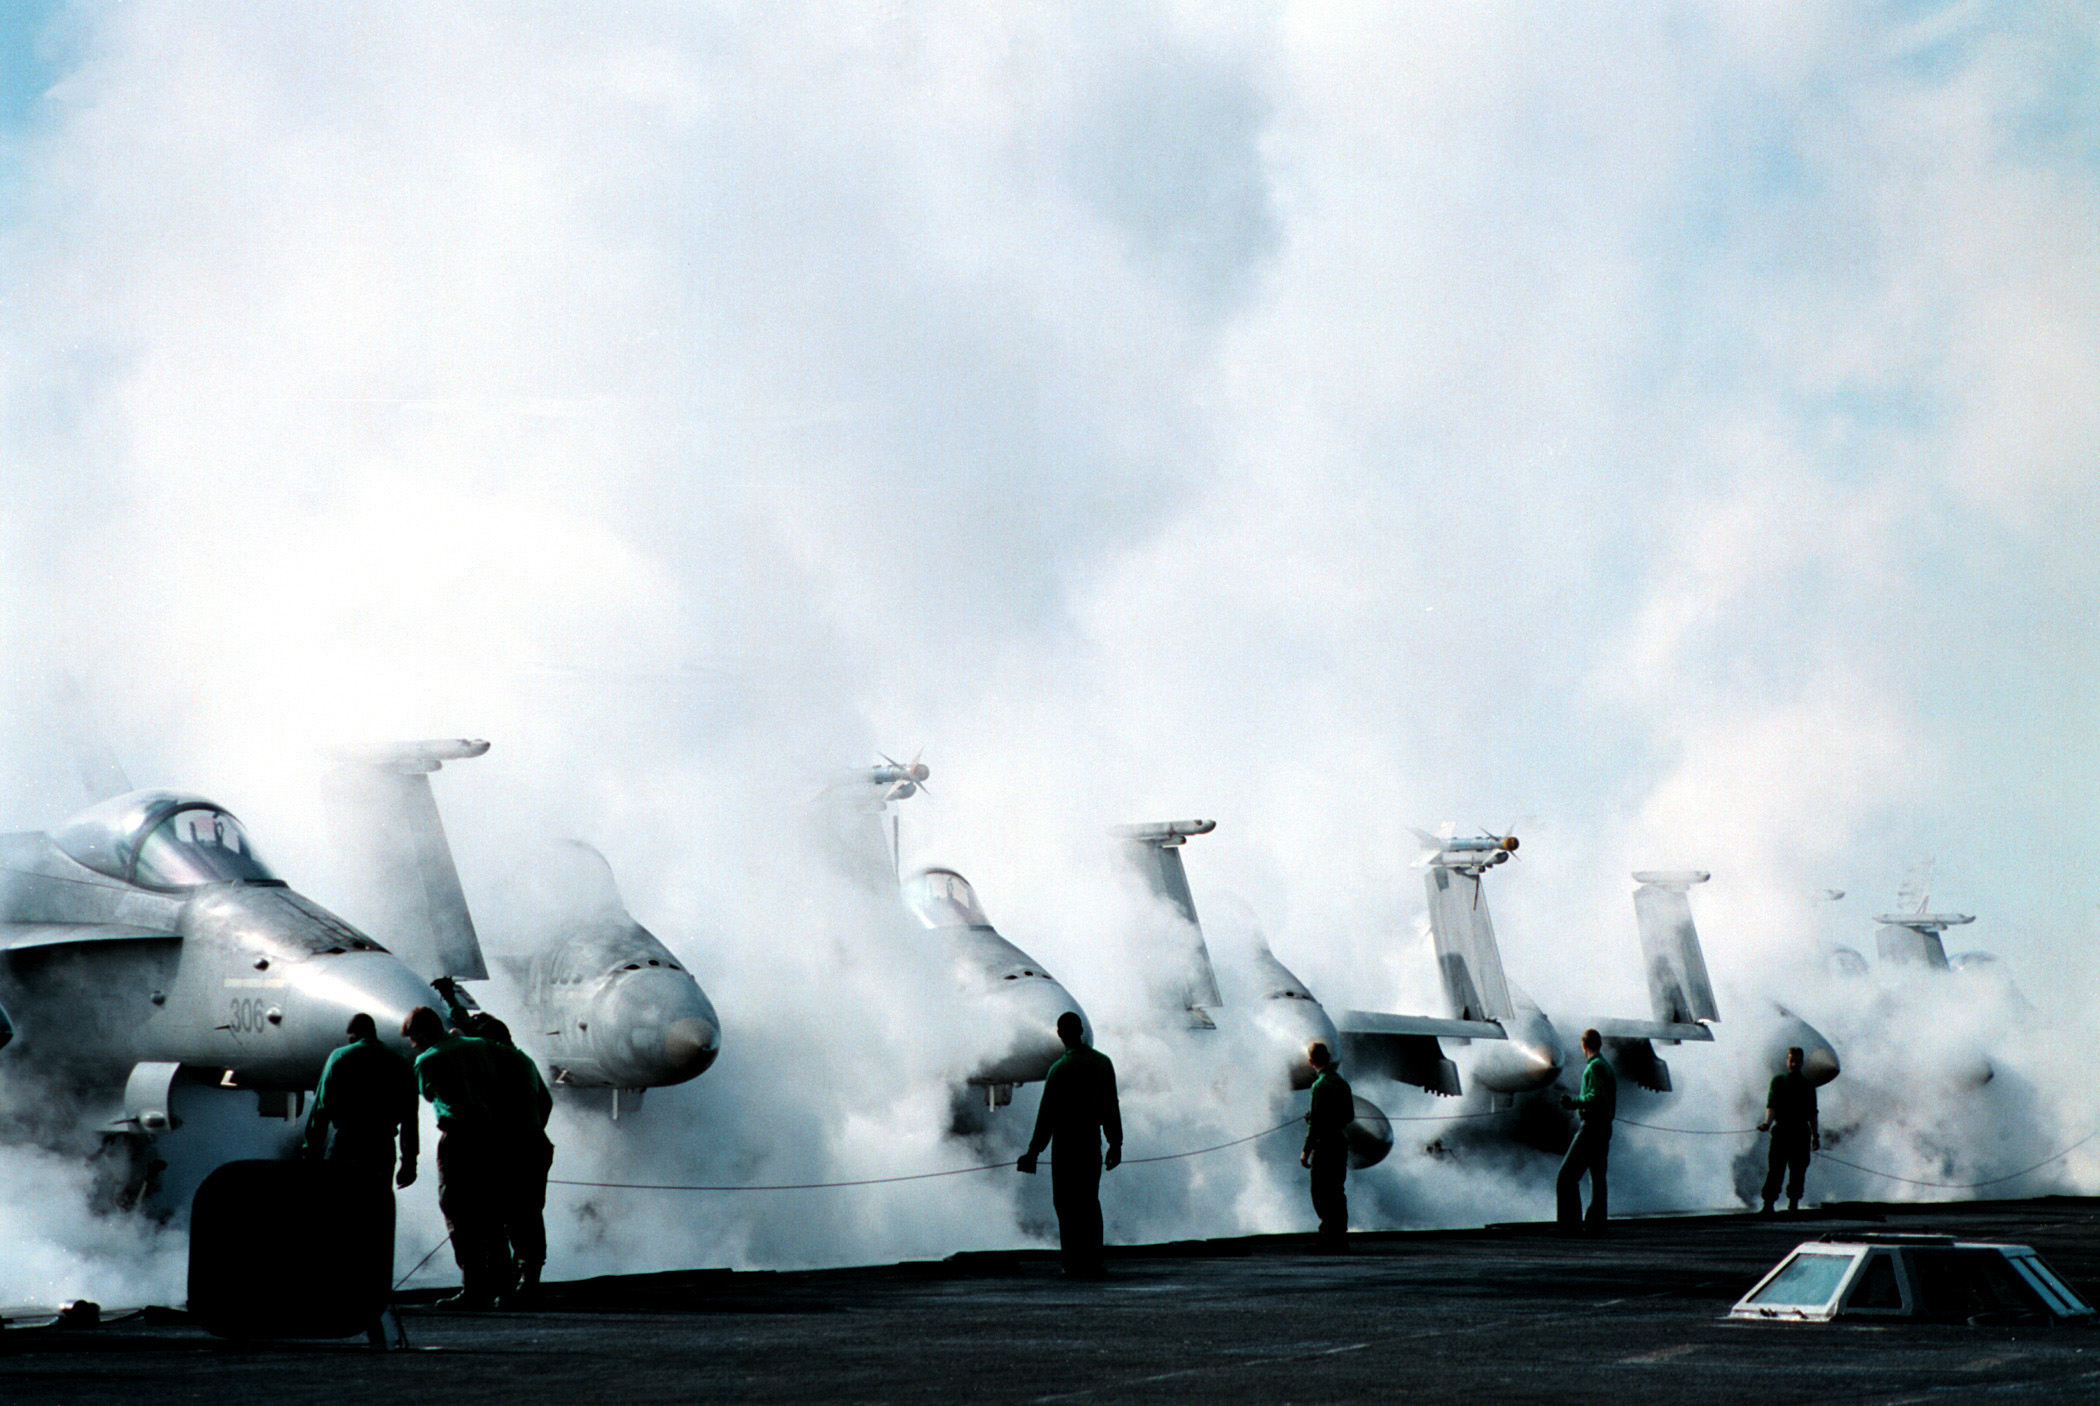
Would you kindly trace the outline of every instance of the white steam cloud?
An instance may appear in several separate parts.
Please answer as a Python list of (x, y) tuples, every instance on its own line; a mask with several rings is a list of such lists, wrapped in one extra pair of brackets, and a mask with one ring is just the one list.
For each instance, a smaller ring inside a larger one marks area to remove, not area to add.
[[(0, 122), (0, 649), (7, 661), (0, 790), (10, 828), (55, 825), (79, 798), (42, 690), (52, 668), (77, 672), (135, 781), (202, 789), (240, 813), (279, 869), (325, 903), (334, 868), (312, 799), (313, 751), (330, 742), (473, 733), (497, 749), (436, 779), (471, 895), (495, 908), (503, 869), (537, 840), (576, 835), (606, 852), (630, 908), (697, 971), (726, 1024), (720, 1064), (618, 1131), (567, 1120), (556, 1174), (596, 1180), (807, 1180), (889, 1175), (1011, 1154), (1028, 1096), (981, 1140), (947, 1137), (957, 1006), (916, 934), (823, 867), (802, 829), (807, 802), (839, 767), (925, 748), (933, 793), (908, 805), (906, 849), (967, 873), (999, 926), (1076, 992), (1124, 1071), (1134, 1152), (1203, 1145), (1283, 1120), (1291, 1105), (1152, 1012), (1156, 964), (1103, 842), (1109, 823), (1204, 814), (1222, 823), (1188, 852), (1199, 907), (1243, 899), (1277, 954), (1332, 1006), (1438, 1010), (1408, 825), (1516, 827), (1525, 849), (1490, 888), (1510, 971), (1555, 1014), (1645, 1012), (1625, 873), (1668, 863), (1715, 871), (1693, 901), (1724, 1000), (1721, 1047), (1669, 1052), (1686, 1092), (1665, 1122), (1738, 1126), (1769, 1073), (1728, 1038), (1780, 999), (1838, 1040), (1848, 1068), (1825, 1107), (1863, 1163), (1948, 1182), (2008, 1172), (2088, 1132), (2075, 1041), (2095, 1016), (2095, 578), (2100, 548), (2100, 84), (2091, 24), (2054, 7), (1226, 5), (289, 6), (138, 1), (57, 7), (34, 38), (49, 88)], [(1048, 1225), (1048, 1186), (969, 1177), (835, 1194), (677, 1200), (556, 1195), (556, 1269), (839, 1262), (1011, 1243)], [(1922, 854), (2039, 1011), (1872, 995), (1822, 974), (1828, 945), (1866, 946), (1904, 863)], [(167, 1264), (97, 1220), (37, 1153), (0, 1151), (0, 1298), (49, 1297), (99, 1255), (139, 1294), (166, 1293)], [(1298, 1228), (1308, 1215), (1286, 1147), (1264, 1145), (1110, 1178), (1112, 1236)], [(1398, 1152), (1356, 1194), (1386, 1224), (1540, 1213), (1543, 1165), (1421, 1153), (1435, 1126), (1406, 1123)], [(1740, 1143), (1640, 1144), (1626, 1140), (1620, 1206), (1724, 1204)], [(2100, 1155), (2012, 1187), (2094, 1189)], [(404, 1200), (403, 1246), (435, 1240), (427, 1187)], [(1997, 1077), (1937, 1096), (1978, 1051)]]

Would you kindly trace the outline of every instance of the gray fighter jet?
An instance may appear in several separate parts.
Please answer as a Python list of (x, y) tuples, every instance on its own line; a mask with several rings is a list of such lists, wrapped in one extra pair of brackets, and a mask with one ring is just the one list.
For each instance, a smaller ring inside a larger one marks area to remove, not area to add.
[(1961, 953), (1952, 961), (1945, 951), (1941, 934), (1950, 928), (1975, 922), (1973, 914), (1929, 911), (1930, 896), (1925, 881), (1928, 871), (1909, 880), (1898, 893), (1900, 908), (1896, 912), (1877, 916), (1876, 945), (1878, 959), (1885, 964), (1944, 971), (1957, 966), (1976, 965), (1994, 960), (1988, 953)]
[(1040, 1081), (1065, 1051), (1055, 1029), (1058, 1016), (1067, 1011), (1079, 1014), (1089, 1045), (1094, 1034), (1083, 1007), (1042, 964), (995, 930), (969, 882), (952, 868), (928, 867), (899, 878), (898, 804), (925, 789), (930, 770), (916, 757), (907, 765), (884, 757), (881, 764), (843, 776), (825, 795), (841, 825), (848, 866), (857, 879), (878, 891), (899, 892), (911, 914), (943, 949), (959, 994), (974, 1008), (976, 1029), (985, 1054), (965, 1076), (967, 1086), (982, 1091), (986, 1108), (1007, 1107), (1018, 1084)]
[[(1313, 1043), (1325, 1044), (1352, 1068), (1368, 1068), (1441, 1095), (1457, 1095), (1461, 1089), (1458, 1071), (1441, 1050), (1441, 1038), (1501, 1040), (1502, 1029), (1487, 1021), (1351, 1011), (1334, 1020), (1314, 994), (1262, 944), (1252, 954), (1260, 997), (1253, 1003), (1252, 1022), (1276, 1052), (1278, 1071), (1292, 1089), (1309, 1088), (1315, 1073), (1307, 1055)], [(1141, 875), (1150, 893), (1176, 913), (1187, 975), (1181, 1002), (1191, 1027), (1211, 1029), (1226, 1015), (1181, 855), (1188, 839), (1214, 831), (1213, 820), (1191, 820), (1119, 827), (1114, 833), (1121, 839), (1125, 860)], [(1381, 1162), (1394, 1145), (1390, 1122), (1374, 1102), (1356, 1094), (1356, 1118), (1348, 1128), (1352, 1165), (1361, 1168)]]
[[(173, 1093), (179, 1079), (256, 1092), (264, 1115), (293, 1117), (354, 1013), (369, 1013), (392, 1044), (409, 1009), (438, 1001), (430, 985), (378, 942), (292, 889), (265, 864), (234, 815), (199, 795), (125, 788), (54, 832), (0, 835), (0, 999), (20, 1022), (20, 1037), (3, 1056), (8, 1069), (35, 1077), (47, 1090), (70, 1095), (68, 1121), (143, 1140), (176, 1126)], [(57, 1141), (78, 1129), (42, 1129)]]
[[(719, 1053), (720, 1020), (695, 978), (665, 945), (627, 913), (604, 857), (587, 845), (569, 840), (542, 862), (563, 872), (541, 875), (549, 892), (560, 896), (564, 911), (529, 955), (504, 964), (523, 1002), (520, 1018), (510, 1022), (517, 1043), (544, 1063), (550, 1085), (559, 1090), (602, 1090), (614, 1117), (636, 1104), (647, 1089), (686, 1082), (708, 1069)], [(485, 980), (488, 971), (428, 779), (447, 761), (480, 756), (490, 748), (484, 740), (446, 739), (392, 744), (349, 753), (331, 791), (338, 822), (352, 835), (364, 835), (365, 887), (403, 958), (428, 980), (453, 983)]]
[[(1514, 836), (1443, 839), (1422, 835), (1428, 846), (1426, 882), (1432, 938), (1451, 1009), (1464, 1018), (1493, 1020), (1510, 1032), (1507, 1045), (1485, 1047), (1472, 1062), (1472, 1076), (1500, 1108), (1557, 1082), (1577, 1054), (1544, 1012), (1505, 975), (1481, 883), (1484, 873), (1512, 858), (1519, 845)], [(1624, 1080), (1654, 1092), (1671, 1091), (1669, 1065), (1656, 1053), (1655, 1044), (1712, 1041), (1718, 1010), (1689, 906), (1688, 890), (1711, 877), (1706, 871), (1635, 871), (1634, 907), (1647, 971), (1653, 1019), (1591, 1018), (1571, 1025), (1598, 1029), (1606, 1057)], [(1816, 1084), (1826, 1083), (1840, 1071), (1834, 1048), (1811, 1025), (1776, 1007), (1764, 1041), (1779, 1051), (1796, 1044), (1806, 1050), (1806, 1072)]]

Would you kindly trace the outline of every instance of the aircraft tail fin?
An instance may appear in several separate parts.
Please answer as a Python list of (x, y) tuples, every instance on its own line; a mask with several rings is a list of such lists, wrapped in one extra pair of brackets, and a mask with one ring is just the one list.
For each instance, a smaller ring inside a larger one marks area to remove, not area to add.
[(1432, 862), (1425, 876), (1434, 947), (1453, 1016), (1461, 1020), (1504, 1021), (1515, 1013), (1478, 874)]
[(60, 673), (53, 680), (53, 698), (74, 757), (81, 781), (91, 800), (98, 803), (129, 792), (135, 789), (95, 722), (77, 680), (70, 673)]
[(1688, 901), (1688, 889), (1711, 878), (1707, 871), (1678, 871), (1636, 871), (1632, 876), (1640, 886), (1634, 894), (1637, 923), (1646, 966), (1653, 1012), (1658, 1021), (1677, 1025), (1719, 1020), (1718, 1009)]
[(1950, 965), (1939, 929), (1931, 926), (1896, 923), (1884, 921), (1876, 933), (1877, 955), (1884, 963), (1901, 966), (1917, 966), (1935, 970), (1949, 969)]
[(1172, 907), (1187, 924), (1191, 935), (1184, 1006), (1191, 1011), (1211, 1010), (1223, 1004), (1179, 850), (1189, 836), (1208, 833), (1215, 828), (1215, 821), (1196, 820), (1121, 827), (1114, 832), (1121, 838), (1125, 858), (1144, 879), (1149, 892)]
[(346, 752), (329, 802), (345, 843), (366, 858), (379, 939), (422, 977), (482, 980), (489, 975), (428, 779), (446, 761), (478, 756), (489, 750), (486, 741), (449, 739), (386, 745)]

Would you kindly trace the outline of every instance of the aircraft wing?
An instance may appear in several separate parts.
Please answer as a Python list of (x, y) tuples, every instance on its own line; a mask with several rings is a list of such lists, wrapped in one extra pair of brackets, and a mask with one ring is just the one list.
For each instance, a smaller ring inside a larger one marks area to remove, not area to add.
[(1422, 1036), (1462, 1040), (1507, 1038), (1503, 1026), (1496, 1022), (1346, 1010), (1333, 1014), (1337, 1030), (1344, 1034), (1387, 1034), (1399, 1036)]
[(94, 942), (159, 941), (180, 940), (180, 934), (167, 931), (116, 924), (58, 923), (0, 923), (0, 952)]
[(1343, 1062), (1440, 1095), (1455, 1096), (1462, 1092), (1456, 1066), (1443, 1055), (1439, 1041), (1445, 1037), (1458, 1040), (1506, 1038), (1503, 1026), (1494, 1022), (1346, 1010), (1332, 1016), (1341, 1041)]
[(1669, 1093), (1673, 1087), (1668, 1066), (1655, 1052), (1654, 1042), (1713, 1041), (1713, 1032), (1706, 1024), (1694, 1023), (1606, 1018), (1588, 1022), (1602, 1037), (1606, 1057), (1620, 1076), (1654, 1092)]
[(1670, 1043), (1685, 1041), (1713, 1041), (1712, 1029), (1706, 1024), (1626, 1019), (1598, 1019), (1588, 1023), (1607, 1041), (1659, 1040)]

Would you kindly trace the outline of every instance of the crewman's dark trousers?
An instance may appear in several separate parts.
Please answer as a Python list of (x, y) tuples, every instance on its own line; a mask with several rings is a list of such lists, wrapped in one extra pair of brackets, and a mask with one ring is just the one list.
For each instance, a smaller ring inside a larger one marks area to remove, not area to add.
[(395, 1168), (395, 1134), (392, 1128), (378, 1134), (337, 1128), (327, 1152), (327, 1161), (352, 1170), (361, 1179), (368, 1177), (391, 1195)]
[(1316, 1148), (1312, 1151), (1310, 1181), (1312, 1205), (1319, 1220), (1319, 1235), (1323, 1244), (1333, 1247), (1347, 1245), (1348, 1212), (1345, 1187), (1348, 1160), (1347, 1150), (1345, 1146), (1331, 1148)]
[[(1584, 1223), (1593, 1228), (1602, 1228), (1608, 1215), (1607, 1168), (1612, 1123), (1601, 1119), (1582, 1123), (1570, 1145), (1559, 1170), (1556, 1182), (1557, 1220), (1562, 1227), (1571, 1227)], [(1582, 1210), (1579, 1183), (1586, 1171), (1591, 1181), (1591, 1200), (1586, 1217)]]
[(506, 1195), (502, 1222), (510, 1253), (520, 1270), (537, 1271), (546, 1260), (544, 1205), (553, 1147), (544, 1136), (536, 1135), (516, 1149), (506, 1170)]
[(1059, 1139), (1051, 1146), (1053, 1202), (1058, 1217), (1062, 1258), (1066, 1274), (1083, 1275), (1098, 1273), (1102, 1268), (1104, 1230), (1099, 1198), (1102, 1165), (1097, 1132), (1093, 1145)]
[(439, 1206), (451, 1234), (453, 1252), (461, 1272), (463, 1291), (472, 1298), (492, 1298), (507, 1288), (508, 1264), (503, 1217), (503, 1191), (500, 1147), (484, 1133), (455, 1126), (441, 1130), (436, 1152)]
[(1784, 1176), (1788, 1200), (1798, 1203), (1804, 1191), (1805, 1175), (1810, 1159), (1812, 1130), (1806, 1125), (1795, 1127), (1779, 1124), (1771, 1129), (1768, 1156), (1768, 1173), (1762, 1189), (1762, 1203), (1769, 1209), (1778, 1197)]

